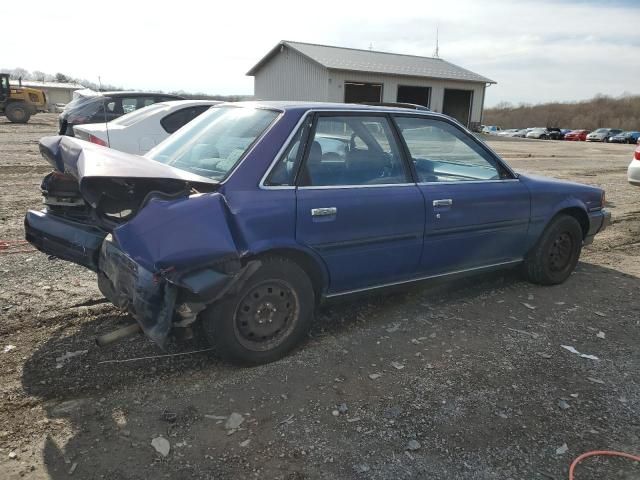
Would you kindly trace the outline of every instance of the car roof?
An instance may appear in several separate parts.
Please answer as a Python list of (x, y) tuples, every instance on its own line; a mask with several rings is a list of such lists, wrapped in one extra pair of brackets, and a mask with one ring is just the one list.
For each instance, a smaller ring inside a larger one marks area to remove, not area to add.
[(283, 111), (296, 110), (327, 110), (334, 111), (391, 112), (401, 113), (428, 114), (433, 115), (434, 112), (427, 110), (417, 110), (413, 108), (407, 108), (395, 106), (372, 105), (348, 103), (326, 102), (294, 101), (244, 101), (240, 102), (227, 103), (233, 105), (248, 107), (274, 109)]
[(217, 105), (223, 103), (222, 101), (211, 100), (197, 99), (193, 99), (191, 100), (169, 100), (156, 103), (152, 105), (163, 105), (173, 107), (191, 106), (195, 106), (210, 105), (210, 106)]
[(132, 95), (143, 96), (155, 96), (171, 98), (180, 99), (184, 99), (178, 95), (156, 92), (134, 91), (105, 91), (103, 92), (97, 92), (99, 95), (115, 97), (122, 96), (128, 96)]

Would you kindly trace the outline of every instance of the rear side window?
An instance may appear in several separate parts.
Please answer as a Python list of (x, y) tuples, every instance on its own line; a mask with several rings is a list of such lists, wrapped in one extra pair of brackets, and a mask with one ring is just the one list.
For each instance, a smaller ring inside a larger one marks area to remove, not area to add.
[(410, 154), (417, 173), (419, 182), (448, 182), (496, 180), (510, 178), (510, 174), (499, 164), (479, 145), (465, 133), (447, 122), (427, 118), (409, 117), (396, 117), (396, 121)]
[(194, 106), (183, 108), (164, 117), (160, 122), (162, 127), (167, 133), (172, 134), (186, 124), (210, 108), (210, 105), (201, 105), (199, 106)]
[(300, 186), (350, 186), (395, 184), (404, 183), (408, 181), (403, 159), (386, 117), (370, 116), (320, 116), (317, 120), (311, 143), (300, 173)]

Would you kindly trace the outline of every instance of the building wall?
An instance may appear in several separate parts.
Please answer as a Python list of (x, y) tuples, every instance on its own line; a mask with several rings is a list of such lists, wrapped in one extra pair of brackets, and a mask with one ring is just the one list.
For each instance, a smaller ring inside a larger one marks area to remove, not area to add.
[(49, 105), (54, 105), (57, 103), (61, 103), (65, 104), (69, 103), (72, 99), (74, 90), (69, 89), (49, 88), (41, 88), (45, 93)]
[(280, 52), (263, 65), (254, 78), (254, 94), (257, 100), (292, 100), (315, 101), (327, 101), (327, 79), (328, 71), (290, 48), (283, 46)]
[(330, 70), (328, 77), (328, 91), (327, 100), (331, 102), (344, 102), (344, 83), (351, 81), (370, 83), (383, 83), (383, 102), (396, 102), (398, 85), (431, 87), (430, 109), (436, 112), (442, 112), (445, 88), (468, 90), (473, 91), (471, 115), (471, 122), (481, 122), (485, 84), (481, 83), (475, 83), (447, 80), (432, 79), (420, 77), (398, 76), (373, 73), (352, 72), (337, 70)]

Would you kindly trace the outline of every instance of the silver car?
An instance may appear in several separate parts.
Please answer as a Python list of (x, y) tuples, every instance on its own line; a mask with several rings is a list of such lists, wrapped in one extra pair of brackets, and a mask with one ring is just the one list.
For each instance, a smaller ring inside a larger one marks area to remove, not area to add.
[(621, 129), (600, 128), (587, 135), (586, 141), (591, 142), (607, 142), (609, 138), (620, 133), (623, 133)]

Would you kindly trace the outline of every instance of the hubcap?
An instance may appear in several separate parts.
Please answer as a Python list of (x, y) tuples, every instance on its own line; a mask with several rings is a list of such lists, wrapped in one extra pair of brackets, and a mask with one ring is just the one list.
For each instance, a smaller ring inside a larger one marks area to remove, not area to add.
[(247, 292), (240, 301), (236, 310), (234, 326), (238, 340), (246, 348), (257, 351), (263, 351), (273, 349), (282, 343), (289, 335), (295, 326), (299, 315), (299, 309), (298, 300), (294, 290), (289, 284), (281, 280), (269, 280), (257, 285)]
[(551, 246), (549, 253), (549, 261), (550, 271), (557, 272), (564, 270), (569, 264), (572, 258), (573, 246), (573, 240), (571, 236), (568, 232), (563, 232), (555, 239)]

